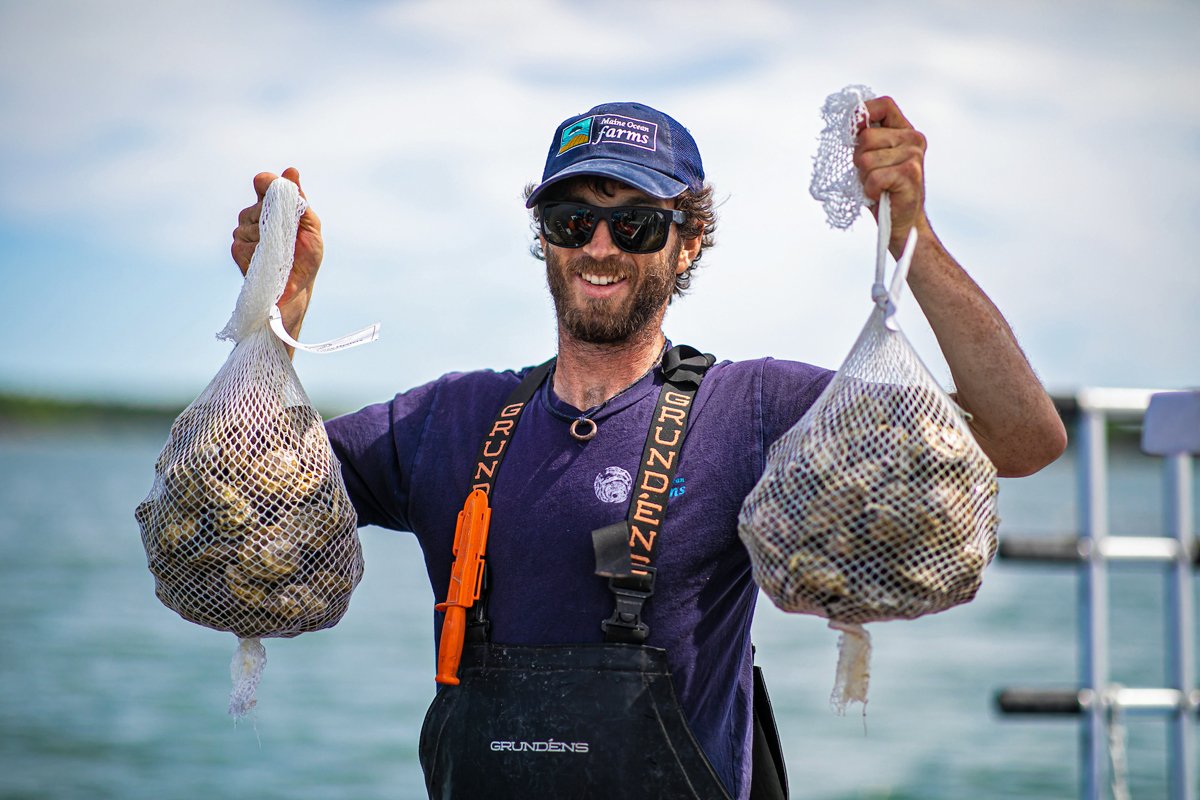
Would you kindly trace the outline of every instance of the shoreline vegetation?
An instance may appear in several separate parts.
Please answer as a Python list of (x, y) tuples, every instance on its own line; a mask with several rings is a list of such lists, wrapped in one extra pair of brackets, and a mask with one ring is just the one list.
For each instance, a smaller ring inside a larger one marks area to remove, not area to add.
[(11, 427), (34, 427), (67, 425), (102, 426), (117, 424), (124, 426), (168, 426), (187, 404), (149, 404), (104, 400), (83, 400), (5, 392), (0, 392), (0, 430)]
[[(123, 429), (168, 428), (173, 421), (187, 406), (190, 401), (175, 403), (146, 403), (112, 400), (86, 400), (0, 391), (0, 434), (9, 430), (68, 427)], [(323, 419), (327, 419), (339, 413), (318, 409)]]

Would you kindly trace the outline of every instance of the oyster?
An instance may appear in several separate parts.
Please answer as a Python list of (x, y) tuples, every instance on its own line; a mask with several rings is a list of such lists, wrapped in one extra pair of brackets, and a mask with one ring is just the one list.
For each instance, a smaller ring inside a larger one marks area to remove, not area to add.
[(280, 515), (277, 524), (285, 534), (302, 546), (311, 549), (317, 549), (325, 546), (332, 537), (346, 535), (355, 528), (355, 517), (348, 503), (340, 492), (324, 491), (311, 502), (298, 508), (293, 508)]
[(194, 517), (181, 515), (169, 515), (159, 520), (158, 535), (159, 544), (167, 553), (175, 553), (187, 557), (201, 547), (201, 528), (198, 520)]
[(308, 579), (309, 586), (320, 596), (329, 601), (349, 594), (353, 588), (353, 584), (349, 577), (336, 572), (327, 570), (320, 570), (314, 572)]
[(238, 601), (246, 605), (254, 607), (261, 607), (266, 602), (268, 594), (267, 589), (260, 583), (255, 581), (243, 570), (236, 565), (230, 563), (225, 570), (225, 582), (229, 590)]
[(215, 529), (219, 535), (236, 538), (256, 526), (258, 518), (249, 500), (236, 488), (227, 483), (213, 480), (211, 493), (207, 501), (214, 509), (212, 516)]
[(209, 444), (186, 453), (181, 457), (170, 462), (164, 472), (164, 487), (167, 497), (182, 509), (195, 511), (203, 508), (219, 482), (220, 470), (220, 449), (215, 445)]
[(300, 547), (277, 526), (265, 526), (246, 535), (239, 550), (239, 561), (241, 569), (250, 577), (270, 581), (289, 576), (299, 568), (301, 559)]
[(267, 608), (271, 611), (288, 620), (294, 620), (304, 617), (309, 617), (323, 613), (328, 608), (328, 603), (314, 592), (308, 585), (295, 583), (283, 587), (269, 597)]

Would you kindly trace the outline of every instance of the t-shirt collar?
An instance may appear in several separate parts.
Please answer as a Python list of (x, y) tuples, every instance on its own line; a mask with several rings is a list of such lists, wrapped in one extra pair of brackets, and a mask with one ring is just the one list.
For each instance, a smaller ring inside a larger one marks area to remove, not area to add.
[[(582, 416), (598, 421), (621, 411), (635, 404), (660, 386), (663, 381), (660, 357), (659, 362), (635, 383), (604, 403), (582, 411), (559, 398), (553, 389), (553, 370), (543, 384), (539, 393), (547, 409), (555, 416), (567, 421), (573, 421)], [(666, 340), (663, 350), (664, 355), (672, 346), (670, 340)]]

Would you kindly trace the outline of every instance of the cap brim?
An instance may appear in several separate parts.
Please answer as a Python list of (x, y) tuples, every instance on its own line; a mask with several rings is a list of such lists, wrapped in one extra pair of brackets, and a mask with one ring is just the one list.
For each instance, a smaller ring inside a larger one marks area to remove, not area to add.
[(531, 208), (538, 203), (544, 191), (556, 184), (568, 179), (581, 176), (594, 176), (610, 178), (620, 181), (653, 197), (664, 200), (677, 197), (688, 189), (688, 185), (651, 169), (615, 159), (594, 158), (579, 162), (558, 172), (537, 186), (527, 200), (526, 207)]

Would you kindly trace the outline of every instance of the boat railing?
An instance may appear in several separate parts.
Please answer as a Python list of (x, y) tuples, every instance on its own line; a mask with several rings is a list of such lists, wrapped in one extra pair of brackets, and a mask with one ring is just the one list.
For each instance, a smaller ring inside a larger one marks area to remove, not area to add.
[[(996, 693), (997, 708), (1005, 714), (1078, 715), (1081, 723), (1080, 798), (1097, 800), (1110, 795), (1116, 800), (1127, 800), (1128, 794), (1122, 723), (1123, 714), (1154, 715), (1168, 724), (1168, 783), (1171, 799), (1196, 799), (1196, 760), (1193, 729), (1200, 703), (1194, 664), (1194, 571), (1200, 563), (1200, 550), (1193, 529), (1192, 469), (1195, 455), (1200, 452), (1200, 391), (1162, 392), (1156, 390), (1088, 388), (1075, 394), (1079, 530), (1073, 537), (1002, 538), (999, 557), (1016, 561), (1070, 564), (1077, 570), (1079, 687), (1067, 690), (1007, 688)], [(1108, 577), (1109, 565), (1122, 562), (1161, 563), (1166, 587), (1165, 687), (1125, 687), (1111, 681), (1108, 656), (1110, 647)], [(1140, 421), (1142, 452), (1163, 459), (1164, 532), (1158, 536), (1111, 536), (1108, 511), (1108, 436), (1111, 422)]]

